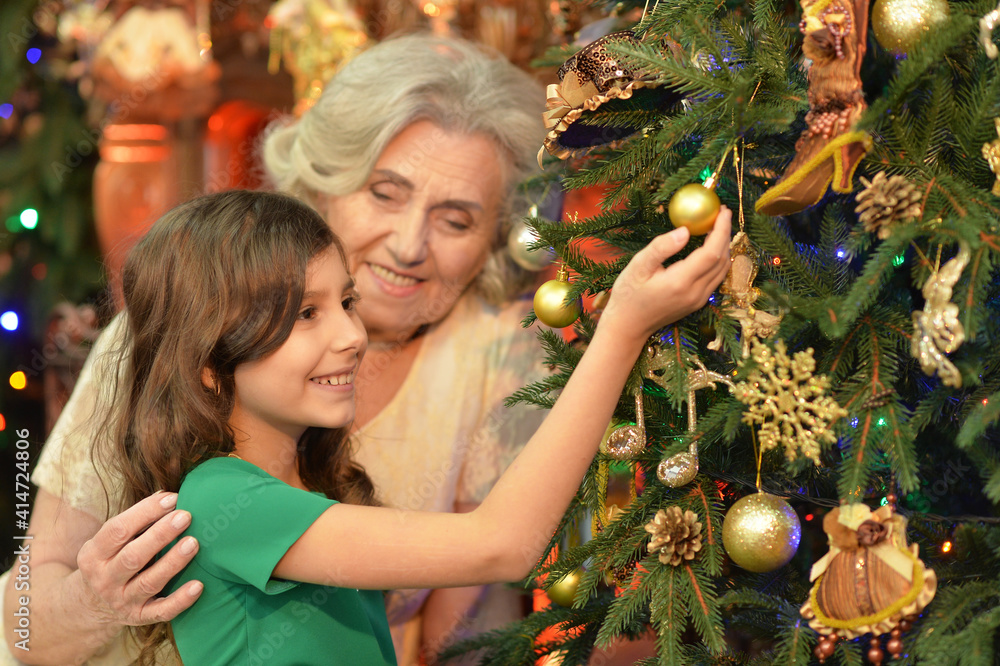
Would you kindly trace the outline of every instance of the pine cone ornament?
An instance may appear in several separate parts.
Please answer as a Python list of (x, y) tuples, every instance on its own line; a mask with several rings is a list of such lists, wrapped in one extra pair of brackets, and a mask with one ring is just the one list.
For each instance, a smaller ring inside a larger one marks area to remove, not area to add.
[(697, 514), (689, 510), (683, 511), (680, 507), (672, 506), (665, 509), (660, 509), (649, 523), (645, 525), (645, 530), (652, 535), (648, 548), (650, 553), (658, 552), (661, 563), (676, 566), (685, 560), (692, 560), (702, 547), (702, 525)]
[(903, 176), (895, 175), (889, 177), (881, 170), (870, 182), (864, 178), (860, 178), (865, 188), (855, 197), (858, 204), (855, 210), (866, 231), (877, 232), (878, 238), (884, 240), (890, 236), (892, 225), (897, 222), (922, 216), (922, 208), (920, 204), (921, 195), (914, 185)]

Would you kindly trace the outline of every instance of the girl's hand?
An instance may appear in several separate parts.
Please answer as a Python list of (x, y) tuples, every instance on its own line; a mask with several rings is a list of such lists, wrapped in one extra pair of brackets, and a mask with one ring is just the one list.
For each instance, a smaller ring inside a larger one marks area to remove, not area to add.
[(729, 253), (732, 212), (723, 205), (718, 215), (713, 230), (707, 237), (703, 245), (684, 259), (665, 267), (662, 262), (675, 254), (687, 244), (690, 234), (686, 228), (679, 228), (657, 237), (635, 255), (615, 281), (610, 300), (602, 316), (601, 327), (614, 327), (614, 334), (629, 340), (643, 342), (657, 330), (701, 308), (726, 275), (730, 266)]

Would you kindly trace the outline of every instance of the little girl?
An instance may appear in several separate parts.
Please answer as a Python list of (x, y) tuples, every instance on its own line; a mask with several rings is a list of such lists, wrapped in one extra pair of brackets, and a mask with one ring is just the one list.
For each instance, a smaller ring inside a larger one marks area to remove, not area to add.
[[(164, 215), (130, 254), (122, 274), (129, 329), (120, 357), (126, 371), (112, 423), (110, 462), (122, 471), (125, 507), (161, 489), (179, 492), (177, 507), (192, 514), (190, 532), (201, 543), (199, 552), (166, 593), (196, 579), (205, 585), (200, 599), (169, 625), (185, 664), (341, 664), (355, 666), (396, 663), (379, 589), (475, 585), (523, 579), (536, 563), (592, 460), (627, 377), (649, 334), (702, 306), (728, 270), (729, 212), (724, 210), (703, 247), (665, 269), (662, 263), (688, 242), (686, 229), (659, 236), (635, 257), (618, 278), (593, 340), (547, 419), (480, 507), (466, 514), (410, 512), (379, 507), (365, 472), (351, 461), (348, 434), (354, 415), (354, 379), (368, 341), (355, 309), (358, 299), (341, 244), (317, 213), (295, 200), (273, 193), (233, 191), (195, 199)], [(139, 629), (144, 645), (139, 663), (150, 663), (170, 631), (163, 624)]]

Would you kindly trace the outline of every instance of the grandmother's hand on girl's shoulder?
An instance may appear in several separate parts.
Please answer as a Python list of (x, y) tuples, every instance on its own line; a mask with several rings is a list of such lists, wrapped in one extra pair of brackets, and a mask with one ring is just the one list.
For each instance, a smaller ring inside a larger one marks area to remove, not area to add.
[(191, 518), (189, 512), (176, 510), (177, 493), (158, 492), (142, 500), (123, 512), (109, 519), (92, 538), (82, 546), (77, 557), (77, 564), (85, 586), (89, 604), (105, 623), (136, 626), (171, 620), (194, 603), (203, 591), (203, 585), (198, 581), (191, 581), (167, 597), (157, 596), (171, 579), (184, 569), (198, 551), (198, 542), (192, 535), (181, 538), (165, 556), (153, 562), (154, 558), (189, 526)]
[(635, 255), (615, 281), (610, 300), (601, 320), (601, 325), (607, 325), (610, 318), (623, 335), (633, 335), (642, 342), (659, 329), (701, 308), (725, 277), (730, 265), (729, 252), (732, 212), (724, 206), (720, 210), (713, 229), (702, 245), (685, 258), (664, 267), (662, 262), (674, 255), (688, 243), (690, 235), (686, 228), (680, 228), (656, 237), (643, 249)]

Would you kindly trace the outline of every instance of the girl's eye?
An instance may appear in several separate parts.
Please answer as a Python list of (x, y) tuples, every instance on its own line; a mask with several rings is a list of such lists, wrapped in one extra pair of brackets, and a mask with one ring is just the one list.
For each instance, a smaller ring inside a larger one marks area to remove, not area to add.
[(302, 309), (299, 314), (298, 318), (302, 320), (308, 320), (313, 319), (316, 315), (316, 308), (310, 306)]
[(352, 295), (345, 297), (342, 302), (342, 306), (345, 311), (350, 312), (356, 308), (360, 298), (357, 294), (352, 294)]

